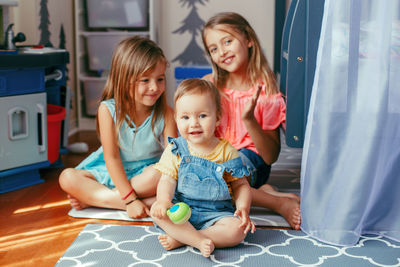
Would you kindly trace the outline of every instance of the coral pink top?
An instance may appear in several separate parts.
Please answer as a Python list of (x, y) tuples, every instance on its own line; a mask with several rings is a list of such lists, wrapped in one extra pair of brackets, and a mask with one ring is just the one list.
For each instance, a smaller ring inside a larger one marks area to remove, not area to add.
[[(216, 135), (227, 140), (237, 149), (246, 148), (258, 153), (254, 144), (241, 118), (242, 110), (254, 93), (256, 87), (253, 87), (246, 91), (241, 91), (229, 89), (224, 89), (223, 91), (229, 99), (221, 96), (222, 111), (223, 115), (219, 126), (217, 126)], [(282, 124), (285, 129), (286, 115), (286, 104), (281, 94), (279, 93), (269, 96), (266, 95), (264, 90), (262, 90), (256, 105), (254, 113), (257, 121), (263, 130), (273, 130), (277, 128)]]

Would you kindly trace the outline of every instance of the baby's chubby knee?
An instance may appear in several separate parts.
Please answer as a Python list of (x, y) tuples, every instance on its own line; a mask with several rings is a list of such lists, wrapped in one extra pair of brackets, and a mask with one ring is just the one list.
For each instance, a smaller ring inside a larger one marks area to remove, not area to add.
[(231, 218), (225, 222), (227, 231), (229, 231), (229, 235), (232, 240), (233, 244), (231, 245), (236, 245), (242, 242), (246, 236), (246, 232), (245, 234), (244, 231), (245, 229), (242, 227), (240, 227), (241, 223), (240, 219), (239, 219), (235, 217), (233, 218)]

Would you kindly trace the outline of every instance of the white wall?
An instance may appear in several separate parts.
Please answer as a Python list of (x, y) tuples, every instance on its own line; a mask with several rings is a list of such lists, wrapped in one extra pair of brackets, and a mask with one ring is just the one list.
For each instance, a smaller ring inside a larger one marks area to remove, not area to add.
[[(247, 19), (256, 32), (259, 38), (265, 53), (270, 64), (273, 64), (274, 42), (275, 0), (249, 0), (245, 1), (241, 0), (203, 0), (204, 5), (197, 4), (198, 12), (202, 20), (206, 21), (215, 14), (221, 12), (237, 12)], [(182, 52), (190, 41), (191, 35), (189, 34), (183, 35), (171, 33), (182, 26), (182, 22), (187, 16), (190, 10), (188, 6), (182, 7), (181, 0), (161, 0), (161, 20), (162, 24), (160, 38), (160, 45), (163, 49), (167, 57), (171, 61)], [(171, 62), (170, 67), (167, 72), (168, 86), (168, 102), (172, 106), (172, 98), (176, 85), (174, 77), (174, 68), (179, 64)], [(198, 36), (198, 43), (202, 48), (201, 36)]]

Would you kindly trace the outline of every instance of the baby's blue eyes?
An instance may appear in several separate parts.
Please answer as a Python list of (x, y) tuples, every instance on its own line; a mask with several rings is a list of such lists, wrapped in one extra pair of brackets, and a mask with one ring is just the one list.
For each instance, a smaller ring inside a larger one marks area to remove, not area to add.
[[(199, 117), (200, 118), (202, 119), (207, 117), (207, 115), (205, 114), (200, 114)], [(189, 120), (189, 116), (182, 116), (181, 119), (185, 120)]]

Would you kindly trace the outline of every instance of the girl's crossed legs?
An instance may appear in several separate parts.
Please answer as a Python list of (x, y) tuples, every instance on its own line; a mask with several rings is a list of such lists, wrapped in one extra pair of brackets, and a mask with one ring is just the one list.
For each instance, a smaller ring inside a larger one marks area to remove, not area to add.
[[(126, 210), (126, 206), (116, 188), (111, 189), (104, 185), (99, 183), (93, 175), (89, 171), (70, 168), (66, 168), (60, 175), (59, 182), (61, 187), (68, 195), (71, 206), (77, 210), (81, 210), (90, 206), (100, 207), (114, 209)], [(129, 180), (137, 195), (144, 204), (149, 208), (155, 200), (156, 188), (161, 175), (151, 166), (149, 166), (144, 169), (142, 173)]]

